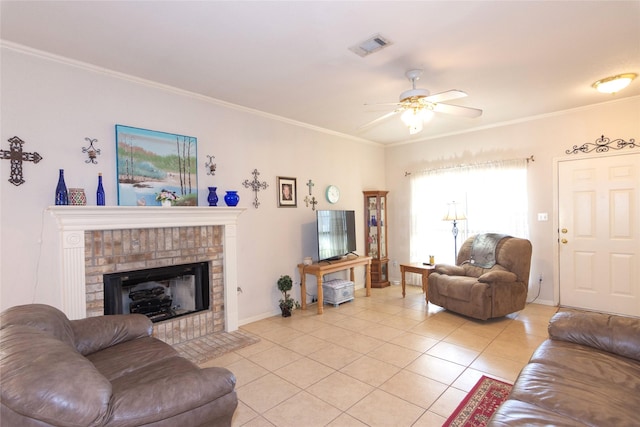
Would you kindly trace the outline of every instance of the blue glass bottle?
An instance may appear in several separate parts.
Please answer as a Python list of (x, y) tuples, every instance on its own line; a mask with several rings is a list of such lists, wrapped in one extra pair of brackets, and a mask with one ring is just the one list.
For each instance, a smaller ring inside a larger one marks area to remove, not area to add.
[(64, 176), (64, 170), (60, 168), (59, 173), (59, 178), (56, 189), (55, 198), (55, 205), (67, 205), (69, 204), (67, 188), (65, 183)]
[(96, 204), (99, 206), (104, 206), (105, 204), (105, 192), (103, 186), (102, 179), (102, 175), (100, 172), (98, 175), (98, 184), (96, 196)]

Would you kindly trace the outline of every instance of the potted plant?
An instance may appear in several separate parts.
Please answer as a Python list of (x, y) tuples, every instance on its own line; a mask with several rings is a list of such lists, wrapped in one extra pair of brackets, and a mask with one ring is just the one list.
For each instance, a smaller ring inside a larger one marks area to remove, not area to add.
[(283, 317), (290, 317), (293, 309), (295, 308), (299, 308), (300, 306), (299, 302), (290, 297), (289, 292), (292, 288), (293, 283), (291, 277), (288, 275), (283, 275), (278, 279), (277, 284), (278, 288), (282, 293), (284, 298), (279, 300), (279, 304)]

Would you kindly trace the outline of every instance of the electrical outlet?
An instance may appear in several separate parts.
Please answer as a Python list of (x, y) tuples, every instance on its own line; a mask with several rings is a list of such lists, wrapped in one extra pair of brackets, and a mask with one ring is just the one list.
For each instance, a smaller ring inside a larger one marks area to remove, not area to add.
[(394, 260), (393, 263), (393, 267), (396, 267), (397, 269), (398, 265), (398, 261)]
[(542, 283), (543, 281), (543, 276), (542, 272), (539, 276), (539, 283)]

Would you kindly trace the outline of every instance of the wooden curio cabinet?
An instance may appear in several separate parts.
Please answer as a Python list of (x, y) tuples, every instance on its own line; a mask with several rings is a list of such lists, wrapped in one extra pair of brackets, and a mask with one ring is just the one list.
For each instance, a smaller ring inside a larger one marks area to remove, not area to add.
[(364, 191), (365, 233), (365, 255), (372, 257), (371, 272), (371, 286), (377, 288), (381, 288), (389, 286), (387, 240), (387, 220), (386, 213), (387, 195), (388, 191)]

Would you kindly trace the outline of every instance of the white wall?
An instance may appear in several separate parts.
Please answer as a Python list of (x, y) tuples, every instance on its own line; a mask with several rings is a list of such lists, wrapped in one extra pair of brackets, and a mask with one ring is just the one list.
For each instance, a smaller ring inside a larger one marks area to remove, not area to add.
[[(556, 261), (553, 257), (557, 234), (553, 228), (554, 204), (553, 159), (569, 156), (564, 151), (588, 142), (592, 143), (603, 134), (608, 138), (640, 141), (640, 97), (633, 97), (555, 114), (550, 114), (529, 120), (475, 132), (429, 140), (408, 145), (397, 145), (386, 149), (386, 185), (389, 193), (389, 251), (391, 259), (400, 262), (409, 261), (409, 178), (405, 177), (405, 171), (410, 172), (448, 165), (482, 162), (534, 156), (535, 162), (529, 164), (528, 175), (530, 239), (533, 247), (529, 300), (538, 294), (538, 278), (542, 273), (543, 279), (538, 302), (553, 303), (554, 274)], [(537, 221), (537, 213), (549, 213), (549, 219), (546, 223)], [(399, 267), (389, 269), (391, 277), (400, 278)], [(443, 206), (443, 215), (447, 207)]]
[[(103, 172), (108, 206), (117, 204), (114, 124), (120, 124), (198, 137), (198, 169), (199, 205), (206, 206), (207, 186), (217, 186), (222, 207), (224, 190), (237, 189), (241, 197), (240, 206), (248, 208), (240, 217), (238, 227), (239, 284), (243, 292), (238, 295), (240, 324), (277, 313), (279, 294), (275, 282), (281, 274), (289, 274), (299, 283), (296, 265), (306, 256), (315, 256), (315, 213), (302, 202), (309, 188), (304, 184), (311, 178), (315, 184), (313, 194), (320, 200), (319, 209), (353, 209), (357, 211), (358, 252), (363, 254), (363, 189), (384, 189), (384, 149), (377, 145), (319, 131), (241, 109), (226, 107), (219, 102), (146, 82), (129, 78), (13, 46), (2, 46), (1, 149), (8, 149), (7, 139), (17, 136), (26, 141), (24, 151), (36, 151), (45, 158), (38, 164), (24, 163), (23, 170), (26, 183), (17, 187), (9, 183), (10, 161), (0, 161), (0, 228), (1, 232), (0, 309), (20, 304), (42, 302), (59, 306), (57, 259), (54, 255), (57, 243), (49, 230), (51, 221), (44, 209), (53, 203), (59, 169), (64, 169), (67, 187), (85, 187), (89, 204), (94, 204), (98, 172)], [(276, 176), (295, 177), (298, 181), (298, 208), (277, 208)], [(256, 168), (260, 173), (259, 179), (270, 186), (258, 194), (260, 206), (257, 210), (252, 205), (254, 193), (240, 185)], [(98, 165), (86, 164), (81, 148), (86, 145), (85, 137), (98, 138), (96, 146), (102, 150)], [(331, 183), (341, 188), (342, 197), (335, 206), (325, 201), (324, 190)], [(215, 156), (216, 176), (208, 176), (204, 167), (207, 154)], [(300, 287), (295, 287), (297, 300)]]
[[(389, 189), (389, 233), (390, 275), (399, 280), (399, 269), (392, 264), (409, 260), (409, 182), (403, 173), (444, 165), (536, 156), (529, 169), (531, 239), (534, 246), (531, 295), (537, 294), (537, 277), (543, 273), (544, 279), (539, 301), (553, 301), (553, 246), (557, 238), (553, 228), (553, 158), (566, 156), (565, 150), (605, 135), (611, 138), (640, 138), (640, 98), (636, 97), (580, 109), (480, 131), (386, 148), (342, 137), (221, 105), (215, 101), (144, 82), (119, 77), (107, 72), (30, 52), (2, 47), (0, 148), (8, 149), (7, 139), (17, 135), (25, 141), (26, 152), (38, 151), (44, 158), (39, 164), (24, 163), (25, 184), (16, 187), (9, 183), (10, 161), (0, 160), (0, 310), (18, 304), (41, 302), (59, 305), (57, 286), (57, 260), (53, 255), (57, 244), (47, 230), (48, 217), (43, 208), (52, 204), (59, 168), (65, 169), (67, 187), (86, 187), (89, 203), (94, 205), (97, 173), (104, 173), (108, 205), (116, 205), (115, 123), (198, 137), (200, 205), (206, 206), (207, 186), (217, 186), (220, 197), (226, 189), (239, 189), (240, 206), (247, 208), (238, 221), (239, 283), (243, 290), (239, 295), (240, 324), (278, 312), (279, 293), (274, 283), (281, 274), (290, 274), (298, 284), (297, 264), (306, 256), (315, 254), (314, 212), (304, 206), (307, 179), (315, 181), (314, 194), (320, 201), (319, 208), (354, 209), (357, 213), (358, 252), (363, 254), (362, 190)], [(298, 209), (276, 208), (276, 176), (298, 178)], [(252, 208), (253, 193), (240, 185), (256, 167), (270, 187), (259, 193), (260, 209)], [(80, 149), (86, 145), (85, 137), (97, 138), (102, 152), (98, 165), (87, 165)], [(328, 205), (323, 194), (328, 184), (337, 184), (343, 193), (338, 205)], [(218, 169), (214, 178), (204, 173), (205, 154), (215, 155)], [(549, 212), (549, 222), (537, 222), (537, 212)]]

